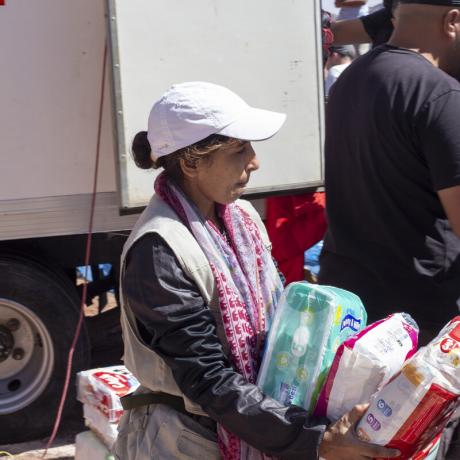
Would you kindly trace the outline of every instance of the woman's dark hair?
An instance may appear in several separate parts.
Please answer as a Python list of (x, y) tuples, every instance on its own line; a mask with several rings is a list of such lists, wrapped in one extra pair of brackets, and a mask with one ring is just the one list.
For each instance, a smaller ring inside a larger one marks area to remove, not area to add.
[(146, 130), (136, 133), (132, 143), (132, 152), (135, 163), (140, 169), (154, 169), (163, 168), (169, 176), (177, 181), (183, 178), (182, 170), (179, 161), (184, 160), (188, 166), (195, 167), (198, 161), (207, 159), (211, 154), (225, 145), (242, 143), (241, 141), (216, 134), (210, 136), (193, 144), (161, 157), (154, 161), (151, 156), (151, 149)]
[(147, 138), (147, 131), (139, 131), (135, 136), (132, 143), (132, 152), (134, 161), (137, 166), (142, 169), (150, 169), (154, 167), (154, 162), (151, 156), (151, 149), (150, 144)]

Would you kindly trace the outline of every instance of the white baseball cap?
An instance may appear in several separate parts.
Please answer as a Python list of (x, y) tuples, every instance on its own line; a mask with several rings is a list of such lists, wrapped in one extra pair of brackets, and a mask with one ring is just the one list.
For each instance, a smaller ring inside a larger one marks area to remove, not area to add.
[(147, 136), (152, 150), (151, 156), (154, 160), (204, 139), (213, 134), (217, 134), (233, 138), (249, 141), (258, 141), (268, 139), (278, 132), (286, 118), (285, 114), (250, 107), (243, 99), (225, 87), (206, 82), (186, 82), (173, 85), (154, 105), (149, 115)]

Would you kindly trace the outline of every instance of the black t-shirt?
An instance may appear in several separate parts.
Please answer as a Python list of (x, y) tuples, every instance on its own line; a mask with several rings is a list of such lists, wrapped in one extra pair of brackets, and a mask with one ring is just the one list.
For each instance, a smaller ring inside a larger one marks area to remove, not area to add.
[(345, 70), (332, 89), (326, 111), (326, 139), (325, 150), (327, 209), (329, 227), (322, 256), (320, 282), (339, 286), (355, 292), (362, 297), (371, 319), (377, 319), (390, 312), (405, 310), (414, 315), (415, 319), (426, 324), (445, 322), (457, 313), (460, 306), (460, 239), (453, 233), (436, 191), (460, 184), (460, 84), (417, 53), (387, 45), (383, 45), (362, 56)]

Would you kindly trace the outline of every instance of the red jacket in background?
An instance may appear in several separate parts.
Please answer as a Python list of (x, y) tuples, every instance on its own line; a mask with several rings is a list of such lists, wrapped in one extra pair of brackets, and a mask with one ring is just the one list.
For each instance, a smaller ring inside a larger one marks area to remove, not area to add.
[(270, 198), (266, 199), (266, 222), (267, 230), (273, 246), (272, 254), (279, 266), (280, 271), (285, 275), (287, 283), (303, 280), (304, 252), (323, 238), (327, 226), (325, 214), (325, 192), (316, 192)]

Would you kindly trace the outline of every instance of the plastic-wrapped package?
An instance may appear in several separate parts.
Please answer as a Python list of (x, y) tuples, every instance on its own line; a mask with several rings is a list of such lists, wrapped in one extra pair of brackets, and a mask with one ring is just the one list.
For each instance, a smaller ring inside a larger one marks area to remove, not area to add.
[(318, 276), (320, 269), (319, 257), (323, 247), (323, 239), (308, 249), (304, 253), (304, 269), (308, 270), (310, 273), (316, 277)]
[(125, 366), (110, 366), (112, 367), (98, 368), (79, 372), (77, 375), (77, 398), (80, 402), (97, 408), (106, 417), (108, 422), (113, 423), (117, 423), (122, 415), (123, 411), (120, 401), (121, 397), (135, 390), (139, 385), (137, 379), (129, 372)]
[(417, 458), (424, 458), (422, 450), (444, 427), (454, 409), (458, 407), (460, 394), (460, 315), (445, 326), (437, 337), (425, 347), (421, 348), (404, 366), (401, 372), (377, 393), (373, 397), (369, 408), (357, 426), (358, 435), (363, 439), (378, 444), (399, 449), (402, 453), (400, 459)]
[(115, 460), (115, 457), (110, 452), (96, 436), (91, 432), (91, 431), (88, 431), (80, 433), (76, 436), (75, 449), (75, 460)]
[(397, 313), (370, 325), (361, 332), (345, 341), (338, 349), (317, 403), (315, 414), (321, 416), (326, 416), (332, 421), (336, 421), (344, 414), (352, 409), (356, 404), (368, 402), (373, 394), (381, 388), (395, 375), (400, 371), (405, 361), (414, 355), (417, 349), (419, 328), (410, 315), (403, 313)]
[(415, 453), (409, 460), (436, 460), (438, 452), (440, 446), (441, 434), (439, 434), (430, 442), (422, 449)]
[(367, 315), (359, 298), (350, 292), (332, 287), (315, 285), (304, 282), (296, 282), (290, 284), (285, 290), (280, 300), (271, 326), (259, 375), (258, 384), (266, 394), (287, 405), (295, 404), (311, 411), (315, 406), (318, 395), (337, 349), (344, 340), (362, 330), (366, 326)]
[(85, 425), (93, 431), (97, 436), (108, 448), (112, 448), (116, 440), (118, 433), (117, 426), (118, 428), (118, 422), (110, 422), (107, 418), (97, 407), (83, 403), (83, 413)]

